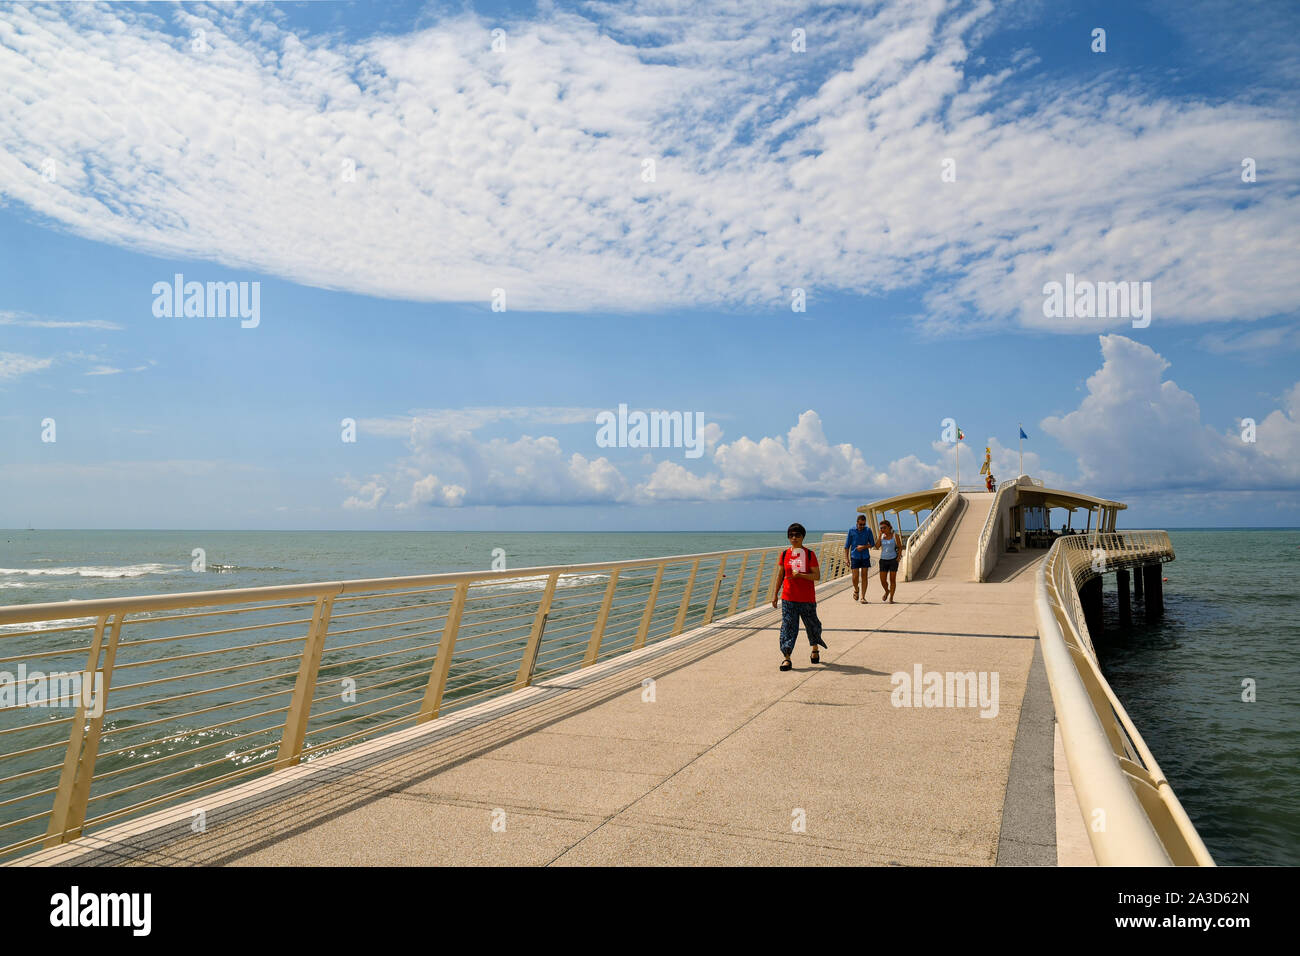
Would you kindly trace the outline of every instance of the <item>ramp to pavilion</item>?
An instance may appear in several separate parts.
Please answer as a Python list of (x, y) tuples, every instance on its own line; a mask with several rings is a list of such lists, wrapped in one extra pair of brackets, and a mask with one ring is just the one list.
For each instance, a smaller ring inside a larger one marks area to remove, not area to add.
[(936, 580), (974, 581), (973, 562), (983, 528), (995, 495), (990, 492), (960, 492), (956, 511), (947, 523), (914, 576), (914, 580)]

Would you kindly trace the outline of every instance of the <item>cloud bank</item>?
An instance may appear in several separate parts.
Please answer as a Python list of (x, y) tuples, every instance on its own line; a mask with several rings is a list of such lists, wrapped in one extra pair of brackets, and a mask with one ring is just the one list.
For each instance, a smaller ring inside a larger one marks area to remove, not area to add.
[[(501, 288), (509, 309), (634, 311), (680, 307), (788, 308), (792, 290), (870, 294), (924, 288), (926, 324), (932, 330), (1011, 323), (1074, 332), (1123, 325), (1108, 320), (1048, 320), (1042, 316), (1042, 284), (1070, 272), (1092, 280), (1152, 280), (1156, 322), (1247, 320), (1294, 311), (1300, 287), (1294, 260), (1300, 211), (1295, 175), (1280, 159), (1300, 152), (1298, 122), (1287, 106), (1167, 99), (1109, 79), (1080, 84), (1031, 71), (1033, 55), (980, 66), (971, 53), (1005, 16), (989, 2), (889, 1), (864, 8), (785, 3), (678, 10), (676, 4), (587, 5), (583, 15), (548, 6), (532, 19), (497, 23), (469, 12), (406, 33), (354, 39), (294, 32), (273, 5), (219, 10), (74, 4), (6, 8), (0, 32), (0, 196), (81, 235), (127, 248), (277, 275), (312, 286), (413, 300), (486, 302)], [(1242, 157), (1258, 160), (1259, 182), (1240, 181)], [(805, 31), (806, 52), (794, 52), (793, 27)], [(948, 159), (955, 181), (940, 179)]]
[[(953, 445), (937, 440), (929, 443), (928, 462), (914, 454), (874, 467), (859, 447), (827, 437), (819, 413), (806, 409), (785, 434), (724, 440), (721, 427), (711, 422), (704, 456), (699, 462), (649, 455), (617, 462), (590, 454), (596, 429), (589, 409), (478, 408), (461, 410), (434, 410), (362, 421), (362, 430), (379, 437), (404, 438), (408, 453), (381, 474), (340, 479), (350, 493), (342, 505), (354, 510), (444, 508), (487, 506), (693, 503), (876, 498), (924, 487), (955, 471)], [(1098, 495), (1282, 491), (1300, 490), (1300, 381), (1283, 394), (1280, 406), (1256, 418), (1254, 427), (1218, 430), (1203, 421), (1196, 398), (1165, 377), (1170, 364), (1147, 345), (1113, 334), (1099, 336), (1103, 365), (1086, 382), (1087, 393), (1073, 412), (1044, 419), (1035, 426), (1058, 442), (1077, 460), (1077, 474), (1063, 474), (1042, 468), (1037, 452), (1024, 453), (1024, 470), (1051, 486), (1082, 489)], [(990, 447), (993, 473), (1000, 482), (1019, 473), (1019, 449), (971, 434), (961, 450), (963, 480), (976, 483), (984, 444)], [(482, 438), (480, 430), (499, 423), (585, 425), (586, 437), (574, 440), (568, 450), (556, 435)]]

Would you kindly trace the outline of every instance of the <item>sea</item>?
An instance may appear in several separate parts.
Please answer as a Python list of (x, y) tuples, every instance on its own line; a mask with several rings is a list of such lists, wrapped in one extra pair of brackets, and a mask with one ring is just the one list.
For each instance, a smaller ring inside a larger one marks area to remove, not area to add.
[[(1164, 567), (1166, 613), (1150, 624), (1138, 613), (1131, 629), (1120, 629), (1113, 574), (1104, 582), (1105, 632), (1096, 645), (1105, 675), (1150, 747), (1216, 861), (1222, 865), (1300, 865), (1300, 540), (1300, 529), (1188, 529), (1169, 530), (1177, 559)], [(573, 564), (784, 545), (780, 532), (305, 532), (0, 530), (0, 606), (6, 605), (458, 571)], [(204, 572), (193, 570), (201, 556)], [(820, 541), (820, 529), (807, 538)]]

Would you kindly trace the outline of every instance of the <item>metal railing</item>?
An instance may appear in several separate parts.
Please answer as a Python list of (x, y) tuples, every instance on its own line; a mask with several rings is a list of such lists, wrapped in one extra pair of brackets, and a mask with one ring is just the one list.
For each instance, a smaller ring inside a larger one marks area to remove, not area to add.
[(1000, 526), (1004, 497), (1007, 492), (1017, 487), (1017, 480), (1013, 479), (1005, 481), (998, 486), (979, 538), (974, 557), (974, 581), (984, 582), (1003, 550), (1002, 537), (998, 530)]
[(1041, 647), (1069, 769), (1096, 860), (1100, 865), (1213, 865), (1212, 858), (1151, 752), (1102, 674), (1085, 622), (1079, 587), (1089, 579), (1111, 570), (1173, 560), (1173, 548), (1166, 531), (1145, 530), (1071, 536), (1057, 539), (1037, 573), (1035, 599)]
[(936, 533), (936, 529), (941, 529), (948, 518), (948, 513), (960, 497), (960, 492), (958, 486), (952, 486), (926, 518), (905, 542), (903, 559), (900, 565), (900, 580), (906, 582), (912, 580), (912, 572), (924, 558), (927, 553)]
[[(23, 698), (0, 698), (0, 856), (66, 842), (89, 830), (315, 757), (531, 684), (533, 680), (587, 667), (770, 601), (780, 546), (603, 563), (385, 578), (0, 607), (0, 672), (23, 676)], [(818, 546), (823, 582), (843, 575), (843, 536), (828, 535)], [(31, 695), (52, 674), (61, 674), (56, 693)]]

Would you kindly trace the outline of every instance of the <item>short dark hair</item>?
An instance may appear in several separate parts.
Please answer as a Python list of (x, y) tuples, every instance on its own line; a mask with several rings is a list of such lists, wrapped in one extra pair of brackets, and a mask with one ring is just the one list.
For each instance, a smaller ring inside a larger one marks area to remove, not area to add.
[(806, 529), (800, 523), (796, 522), (790, 525), (787, 530), (787, 537), (796, 532), (802, 536), (806, 536)]
[(866, 519), (866, 515), (864, 514), (859, 514), (856, 520), (861, 521), (865, 521)]

